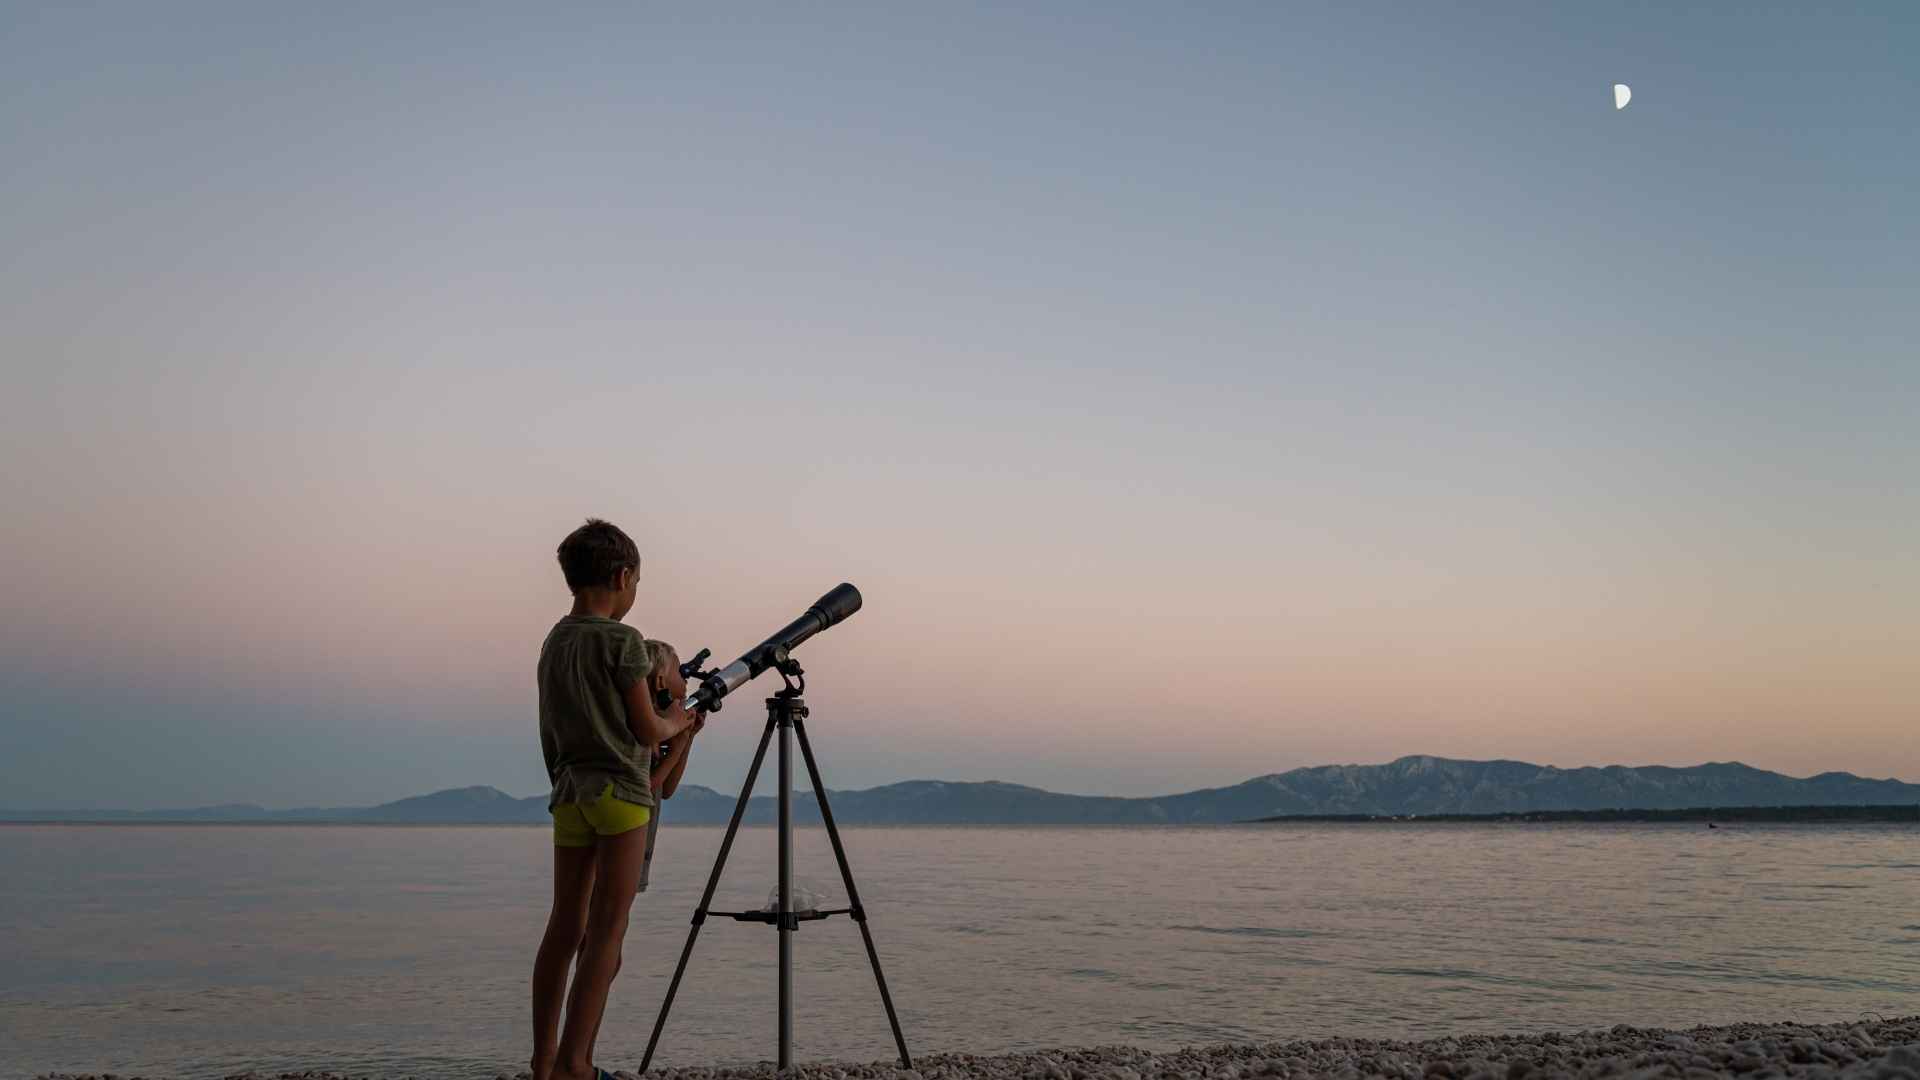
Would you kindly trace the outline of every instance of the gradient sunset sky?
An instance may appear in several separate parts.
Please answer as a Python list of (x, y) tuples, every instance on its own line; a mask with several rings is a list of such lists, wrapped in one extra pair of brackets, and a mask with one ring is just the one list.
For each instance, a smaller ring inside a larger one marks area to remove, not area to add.
[[(344, 806), (472, 783), (542, 793), (532, 674), (540, 639), (568, 602), (552, 548), (590, 513), (627, 527), (646, 557), (637, 627), (729, 660), (843, 579), (863, 589), (866, 610), (806, 648), (815, 739), (837, 788), (914, 778), (1003, 779), (1076, 792), (1160, 794), (1306, 765), (1428, 754), (1580, 765), (1739, 761), (1801, 775), (1832, 769), (1920, 781), (1920, 6), (1855, 4), (1839, 15), (1746, 4), (1216, 5), (531, 6), (5, 4), (0, 26), (0, 807)], [(732, 790), (763, 722), (758, 693), (742, 693), (701, 736), (688, 779)]]

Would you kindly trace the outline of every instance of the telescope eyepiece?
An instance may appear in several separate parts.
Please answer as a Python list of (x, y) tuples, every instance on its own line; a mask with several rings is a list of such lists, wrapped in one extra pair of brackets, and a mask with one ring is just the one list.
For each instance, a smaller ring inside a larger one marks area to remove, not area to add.
[(690, 660), (684, 662), (679, 666), (679, 671), (682, 678), (691, 678), (701, 673), (701, 666), (710, 655), (710, 649), (703, 648)]

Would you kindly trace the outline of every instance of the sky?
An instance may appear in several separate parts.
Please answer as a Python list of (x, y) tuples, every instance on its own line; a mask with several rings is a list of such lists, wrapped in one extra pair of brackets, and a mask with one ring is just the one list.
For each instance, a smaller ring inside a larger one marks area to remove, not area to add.
[[(541, 638), (570, 603), (552, 551), (589, 514), (626, 527), (645, 559), (634, 626), (729, 661), (842, 580), (860, 586), (866, 608), (805, 648), (813, 736), (830, 786), (993, 778), (1076, 792), (1146, 796), (1295, 768), (1427, 754), (1573, 765), (1741, 761), (1802, 776), (1830, 769), (1920, 781), (1920, 203), (1920, 10), (1910, 5), (1611, 4), (809, 5), (5, 5), (0, 24), (0, 807), (354, 806), (472, 783), (543, 793), (532, 673)], [(687, 781), (736, 790), (764, 718), (757, 691), (739, 693), (697, 742)]]

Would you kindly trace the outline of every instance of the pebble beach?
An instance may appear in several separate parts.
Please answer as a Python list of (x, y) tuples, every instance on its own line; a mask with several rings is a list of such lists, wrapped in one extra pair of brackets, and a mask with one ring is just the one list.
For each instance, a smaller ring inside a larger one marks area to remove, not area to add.
[[(1347, 1039), (1231, 1044), (1158, 1052), (1129, 1047), (1103, 1047), (988, 1056), (945, 1054), (919, 1059), (914, 1070), (901, 1069), (896, 1062), (802, 1064), (782, 1074), (769, 1063), (734, 1067), (682, 1067), (649, 1073), (660, 1080), (914, 1080), (1237, 1080), (1380, 1077), (1401, 1080), (1546, 1080), (1553, 1078), (1644, 1080), (1710, 1080), (1723, 1077), (1858, 1080), (1920, 1080), (1920, 1016), (1836, 1024), (1760, 1023), (1675, 1030), (1616, 1027), (1604, 1030), (1526, 1035), (1460, 1035), (1413, 1042)], [(376, 1080), (368, 1077), (311, 1071), (295, 1073), (241, 1073), (227, 1080)], [(111, 1074), (42, 1074), (39, 1080), (162, 1080)], [(530, 1080), (524, 1072), (500, 1075), (498, 1080)], [(614, 1069), (619, 1080), (638, 1080), (634, 1072)]]

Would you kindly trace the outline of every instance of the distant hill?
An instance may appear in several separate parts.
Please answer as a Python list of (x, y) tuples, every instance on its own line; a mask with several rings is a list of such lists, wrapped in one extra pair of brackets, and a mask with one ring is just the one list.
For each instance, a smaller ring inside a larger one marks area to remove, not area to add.
[(1848, 773), (1825, 773), (1802, 780), (1736, 763), (1713, 763), (1689, 767), (1613, 766), (1564, 769), (1515, 761), (1465, 761), (1412, 755), (1381, 766), (1317, 766), (1259, 778), (1231, 787), (1164, 798), (1172, 820), (1197, 820), (1224, 810), (1235, 819), (1290, 815), (1357, 814), (1382, 815), (1482, 814), (1539, 811), (1755, 806), (1874, 805), (1920, 803), (1920, 786), (1893, 780), (1864, 779)]
[(404, 799), (350, 812), (353, 820), (377, 823), (427, 823), (508, 824), (547, 820), (547, 797), (516, 798), (490, 786), (469, 786)]
[[(1209, 824), (1291, 817), (1523, 814), (1542, 812), (1810, 806), (1900, 806), (1920, 804), (1920, 785), (1833, 772), (1798, 779), (1736, 763), (1714, 763), (1683, 768), (1610, 766), (1563, 769), (1514, 761), (1467, 761), (1412, 755), (1386, 764), (1321, 766), (1262, 776), (1237, 785), (1148, 798), (1067, 795), (1003, 782), (910, 781), (868, 789), (830, 792), (836, 819), (844, 824)], [(548, 821), (545, 794), (518, 799), (487, 785), (446, 790), (371, 807), (307, 808), (275, 811), (248, 804), (154, 811), (0, 811), (0, 821), (181, 822), (315, 822), (381, 824), (539, 824)], [(678, 824), (716, 824), (728, 821), (738, 796), (684, 784), (662, 818)], [(750, 802), (747, 822), (761, 825), (775, 820), (774, 798), (760, 795)], [(796, 820), (820, 820), (810, 791), (796, 796)]]

